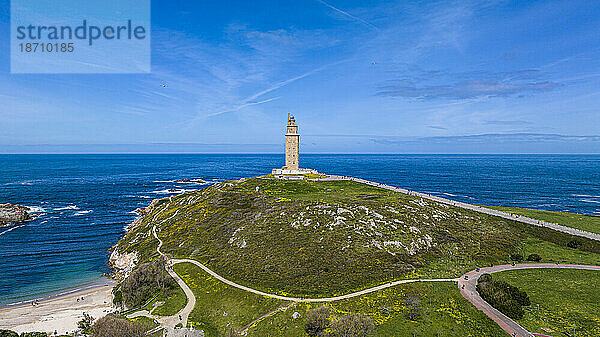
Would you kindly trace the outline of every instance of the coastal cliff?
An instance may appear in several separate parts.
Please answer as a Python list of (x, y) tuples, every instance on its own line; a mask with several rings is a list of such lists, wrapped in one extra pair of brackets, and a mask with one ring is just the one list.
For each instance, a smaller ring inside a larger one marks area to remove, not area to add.
[(5, 226), (11, 223), (21, 222), (26, 221), (33, 219), (33, 218), (28, 212), (29, 208), (25, 206), (17, 205), (7, 203), (5, 204), (0, 204), (0, 226)]
[[(118, 249), (118, 245), (116, 245), (111, 248), (111, 254), (109, 258), (109, 265), (113, 270), (113, 279), (120, 281), (128, 277), (130, 273), (134, 270), (139, 260), (137, 251), (127, 252), (122, 252)], [(138, 216), (133, 222), (126, 227), (126, 232), (129, 233), (133, 231), (141, 224), (144, 217), (152, 212), (161, 199), (154, 199), (149, 206), (139, 208), (134, 211)], [(149, 234), (145, 233), (140, 235), (146, 237)]]

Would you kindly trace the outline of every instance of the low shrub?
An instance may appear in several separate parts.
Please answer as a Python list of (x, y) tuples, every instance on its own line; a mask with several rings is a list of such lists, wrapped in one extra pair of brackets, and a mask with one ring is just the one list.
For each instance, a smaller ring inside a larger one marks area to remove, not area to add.
[(572, 240), (567, 243), (567, 246), (570, 248), (576, 249), (581, 247), (582, 245), (582, 243), (577, 240)]
[(367, 336), (374, 330), (375, 326), (371, 319), (368, 316), (360, 314), (348, 314), (337, 319), (331, 322), (331, 331), (328, 336), (335, 337), (363, 337)]
[(92, 337), (145, 337), (145, 331), (149, 328), (138, 322), (134, 322), (108, 315), (97, 320), (92, 327)]
[(521, 306), (528, 306), (531, 304), (528, 296), (525, 292), (520, 290), (516, 287), (512, 286), (506, 282), (498, 280), (494, 280), (490, 274), (484, 274), (478, 279), (477, 290), (483, 299), (495, 308), (509, 317), (515, 319), (519, 319), (524, 316), (524, 312)]
[[(178, 285), (175, 282), (170, 276), (165, 269), (165, 259), (161, 258), (156, 260), (142, 264), (131, 273), (120, 285), (115, 291), (115, 299), (120, 299), (129, 308), (139, 307), (158, 293), (162, 293), (166, 295)], [(121, 302), (115, 302), (117, 305)]]
[[(366, 337), (374, 330), (375, 326), (371, 319), (365, 315), (353, 313), (337, 317), (332, 317), (332, 309), (328, 306), (321, 306), (307, 312), (307, 321), (305, 326), (305, 330), (309, 336), (316, 337)], [(420, 310), (420, 299), (418, 303)]]
[(314, 309), (309, 310), (307, 313), (307, 322), (305, 326), (305, 331), (311, 336), (325, 336), (325, 330), (329, 327), (330, 323), (329, 318), (331, 314), (331, 308), (328, 306), (322, 306)]
[(513, 261), (517, 261), (519, 262), (523, 260), (523, 256), (520, 254), (516, 253), (514, 254), (510, 254), (510, 259)]
[(483, 283), (488, 282), (492, 280), (492, 276), (489, 274), (485, 273), (481, 275), (478, 280), (478, 283)]
[(92, 316), (88, 314), (84, 313), (83, 314), (83, 319), (78, 322), (78, 327), (81, 331), (85, 333), (90, 331), (91, 328), (94, 320)]
[(527, 261), (529, 261), (540, 262), (542, 259), (540, 255), (536, 254), (531, 254), (527, 257)]
[(421, 302), (420, 298), (415, 295), (410, 295), (405, 298), (405, 306), (407, 307), (406, 318), (412, 321), (415, 321), (419, 319), (422, 315), (422, 309)]
[(229, 329), (231, 330), (228, 330), (225, 336), (226, 337), (240, 337), (243, 335), (241, 334), (235, 330), (233, 329)]

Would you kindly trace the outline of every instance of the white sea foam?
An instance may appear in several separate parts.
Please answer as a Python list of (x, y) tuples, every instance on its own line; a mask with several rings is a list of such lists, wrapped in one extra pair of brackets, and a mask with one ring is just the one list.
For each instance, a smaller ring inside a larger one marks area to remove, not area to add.
[(22, 225), (18, 226), (12, 227), (2, 232), (0, 232), (0, 236), (13, 230), (24, 226), (25, 225)]
[(173, 183), (176, 181), (174, 180), (156, 180), (152, 182), (156, 183)]
[(153, 199), (153, 197), (144, 195), (125, 195), (125, 197), (132, 198), (138, 198), (149, 199)]
[(27, 181), (15, 182), (6, 183), (3, 185), (7, 186), (16, 185), (20, 185), (29, 186), (33, 185), (34, 182), (39, 182), (42, 180), (25, 180)]
[(561, 206), (561, 205), (554, 203), (546, 203), (544, 204), (539, 204), (539, 207), (557, 206)]
[(74, 216), (79, 216), (87, 214), (93, 212), (93, 210), (85, 210), (83, 211), (79, 211), (75, 213), (74, 212)]
[(27, 212), (30, 213), (42, 213), (47, 211), (43, 208), (38, 206), (24, 206), (28, 208)]
[(585, 199), (579, 199), (579, 201), (589, 203), (596, 203), (600, 204), (600, 201), (599, 200)]
[(70, 210), (75, 210), (79, 209), (78, 206), (74, 205), (70, 205), (68, 206), (56, 208), (54, 208), (55, 211)]
[(572, 196), (588, 198), (600, 198), (600, 195), (595, 195), (579, 194), (571, 194)]

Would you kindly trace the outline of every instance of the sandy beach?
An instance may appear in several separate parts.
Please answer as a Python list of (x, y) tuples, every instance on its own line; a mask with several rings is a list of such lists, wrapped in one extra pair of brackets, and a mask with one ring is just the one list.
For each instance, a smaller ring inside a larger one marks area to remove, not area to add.
[(10, 306), (0, 307), (0, 329), (8, 329), (19, 333), (26, 332), (45, 332), (52, 333), (56, 331), (60, 334), (74, 332), (77, 328), (77, 324), (83, 317), (83, 313), (90, 314), (95, 320), (113, 311), (112, 304), (112, 289), (115, 282), (104, 280), (100, 283), (86, 286), (61, 294), (37, 301), (37, 305), (33, 306), (31, 301)]

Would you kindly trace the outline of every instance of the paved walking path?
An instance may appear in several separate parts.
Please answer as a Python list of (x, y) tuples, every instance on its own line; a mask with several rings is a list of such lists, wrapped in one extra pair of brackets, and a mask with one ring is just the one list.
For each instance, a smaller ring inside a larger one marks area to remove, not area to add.
[(173, 264), (178, 263), (183, 263), (187, 262), (196, 265), (215, 278), (233, 287), (253, 293), (263, 296), (287, 301), (298, 302), (332, 302), (364, 295), (373, 292), (405, 283), (422, 282), (458, 282), (458, 279), (412, 279), (393, 281), (360, 291), (334, 297), (314, 298), (290, 297), (267, 293), (241, 285), (222, 277), (198, 261), (189, 259), (179, 259), (173, 260)]
[(314, 180), (349, 180), (369, 185), (423, 198), (450, 205), (463, 208), (490, 215), (496, 216), (537, 226), (549, 228), (558, 231), (577, 236), (583, 237), (594, 240), (600, 241), (600, 234), (585, 231), (574, 228), (517, 215), (507, 212), (492, 209), (485, 207), (475, 205), (452, 200), (410, 190), (370, 181), (364, 179), (346, 176), (339, 176), (331, 175), (326, 178), (316, 179)]
[[(169, 274), (178, 284), (184, 292), (187, 298), (186, 306), (173, 316), (161, 316), (153, 315), (146, 310), (137, 311), (127, 316), (129, 318), (133, 318), (143, 316), (148, 317), (159, 322), (160, 326), (150, 331), (155, 332), (164, 328), (167, 332), (167, 336), (172, 335), (172, 336), (176, 335), (175, 326), (181, 323), (182, 327), (187, 327), (187, 323), (189, 316), (195, 305), (196, 299), (192, 291), (187, 285), (172, 269), (173, 262), (160, 250), (164, 242), (156, 235), (156, 223), (153, 227), (152, 232), (154, 236), (158, 241), (157, 252), (162, 256), (166, 258), (167, 262), (165, 268)], [(153, 221), (170, 205), (172, 198), (169, 198), (169, 204), (167, 205), (153, 217)], [(161, 224), (176, 216), (179, 211), (178, 209), (173, 215), (166, 219), (162, 220), (159, 224)]]
[[(510, 270), (535, 269), (544, 269), (548, 268), (559, 269), (572, 269), (593, 270), (600, 271), (600, 266), (562, 264), (517, 264), (515, 265), (501, 265), (497, 266), (480, 268), (479, 271), (475, 270), (468, 272), (459, 279), (458, 284), (459, 289), (462, 295), (476, 307), (497, 323), (502, 329), (512, 336), (521, 337), (533, 337), (534, 335), (521, 326), (516, 322), (493, 307), (481, 298), (476, 289), (477, 282), (480, 276), (485, 273), (493, 273)], [(465, 281), (465, 275), (468, 278)]]

